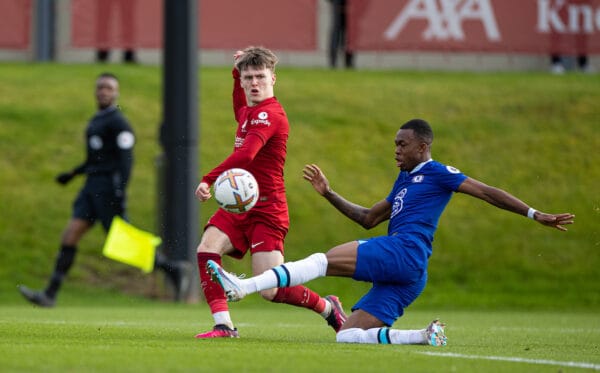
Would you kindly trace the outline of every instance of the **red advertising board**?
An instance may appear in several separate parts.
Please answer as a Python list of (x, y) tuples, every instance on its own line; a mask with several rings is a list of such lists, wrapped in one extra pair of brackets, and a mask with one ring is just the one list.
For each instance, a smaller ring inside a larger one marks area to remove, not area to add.
[(5, 49), (15, 49), (20, 50), (29, 48), (30, 32), (30, 21), (32, 14), (31, 0), (0, 0), (0, 48)]
[[(199, 46), (208, 49), (236, 49), (251, 45), (262, 45), (270, 48), (292, 50), (317, 50), (316, 23), (316, 0), (296, 0), (292, 1), (270, 0), (255, 0), (249, 5), (236, 0), (201, 0), (198, 12)], [(163, 0), (71, 0), (72, 7), (71, 44), (75, 47), (128, 47), (161, 48), (163, 34)]]
[[(356, 51), (399, 51), (422, 50), (436, 51), (553, 53), (566, 54), (600, 54), (600, 0), (348, 0), (348, 41), (350, 48)], [(254, 43), (277, 49), (317, 52), (317, 0), (254, 0), (250, 6), (241, 7), (238, 0), (201, 0), (199, 8), (199, 46), (208, 49), (237, 49)], [(124, 47), (157, 49), (162, 47), (163, 25), (163, 0), (71, 0), (71, 46), (78, 48)], [(30, 30), (33, 19), (32, 0), (0, 0), (0, 49), (28, 49), (31, 42)]]
[(600, 0), (395, 0), (349, 0), (349, 47), (355, 51), (368, 50), (408, 51), (412, 50), (547, 53), (580, 54), (600, 53)]

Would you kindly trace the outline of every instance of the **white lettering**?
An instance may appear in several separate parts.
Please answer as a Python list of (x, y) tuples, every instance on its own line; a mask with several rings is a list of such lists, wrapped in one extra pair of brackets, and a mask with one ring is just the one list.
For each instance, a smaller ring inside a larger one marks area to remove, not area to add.
[[(542, 33), (552, 33), (550, 32), (575, 34), (584, 33), (589, 34), (593, 33), (596, 29), (600, 30), (600, 7), (594, 10), (590, 4), (570, 4), (564, 0), (537, 0), (538, 9), (537, 30)], [(561, 11), (565, 18), (561, 18)]]
[(463, 4), (459, 14), (461, 20), (469, 19), (474, 20), (480, 20), (484, 27), (488, 39), (494, 41), (499, 41), (501, 38), (490, 1), (486, 0), (485, 1), (479, 0), (470, 0)]
[(237, 148), (241, 147), (243, 145), (245, 138), (237, 137), (236, 135), (235, 140), (234, 147)]
[(412, 0), (399, 15), (392, 23), (384, 33), (385, 38), (389, 40), (395, 39), (405, 26), (410, 19), (428, 19), (429, 21), (430, 27), (434, 27), (438, 26), (440, 22), (436, 18), (437, 12), (437, 8), (435, 5), (435, 0)]
[(270, 121), (267, 119), (253, 119), (250, 121), (250, 125), (265, 124), (263, 125), (269, 126), (271, 125)]
[[(568, 10), (569, 16), (569, 31), (573, 33), (578, 33), (582, 31), (589, 34), (593, 32), (593, 12), (592, 8), (588, 5), (576, 5), (574, 4), (569, 6)], [(583, 18), (583, 29), (580, 28), (580, 14)]]
[(487, 38), (492, 41), (499, 41), (501, 38), (495, 17), (489, 0), (411, 0), (384, 32), (384, 38), (391, 40), (396, 39), (408, 22), (415, 19), (423, 19), (428, 21), (428, 28), (422, 33), (425, 40), (464, 40), (465, 36), (462, 26), (463, 21), (468, 20), (479, 20), (483, 25)]
[(564, 0), (558, 0), (553, 3), (551, 7), (551, 0), (538, 0), (538, 31), (544, 33), (548, 33), (553, 29), (556, 31), (563, 32), (565, 31), (565, 27), (558, 13), (564, 4)]

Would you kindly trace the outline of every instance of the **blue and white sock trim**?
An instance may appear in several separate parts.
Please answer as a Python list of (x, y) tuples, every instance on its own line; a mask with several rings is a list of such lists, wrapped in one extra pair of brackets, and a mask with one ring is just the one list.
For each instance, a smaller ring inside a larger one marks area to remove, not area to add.
[(277, 278), (278, 287), (289, 287), (290, 285), (290, 275), (288, 269), (284, 266), (286, 265), (282, 265), (272, 268), (272, 269), (275, 274)]
[(381, 328), (380, 328), (377, 335), (377, 339), (379, 344), (391, 344), (390, 335), (390, 329), (387, 327), (383, 327)]

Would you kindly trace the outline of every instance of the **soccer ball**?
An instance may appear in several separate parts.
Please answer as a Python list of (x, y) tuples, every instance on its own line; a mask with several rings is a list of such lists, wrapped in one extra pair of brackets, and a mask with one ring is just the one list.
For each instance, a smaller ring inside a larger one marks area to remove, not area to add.
[(236, 168), (232, 168), (222, 173), (215, 182), (214, 187), (214, 195), (215, 199), (221, 208), (232, 213), (241, 213), (249, 211), (255, 205), (258, 200), (259, 192), (258, 183), (252, 174), (244, 169)]

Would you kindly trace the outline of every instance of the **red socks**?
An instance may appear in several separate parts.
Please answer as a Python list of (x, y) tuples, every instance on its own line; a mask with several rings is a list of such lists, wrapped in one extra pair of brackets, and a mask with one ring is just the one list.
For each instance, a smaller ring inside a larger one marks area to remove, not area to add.
[(205, 298), (213, 314), (224, 311), (228, 311), (227, 299), (221, 286), (210, 279), (210, 274), (207, 273), (206, 264), (208, 260), (212, 260), (221, 265), (222, 261), (220, 255), (212, 253), (197, 253), (197, 259), (201, 285)]
[(302, 285), (298, 285), (296, 286), (283, 288), (279, 288), (273, 300), (276, 303), (284, 303), (296, 306), (310, 309), (318, 313), (322, 313), (325, 309), (325, 300), (313, 291)]

